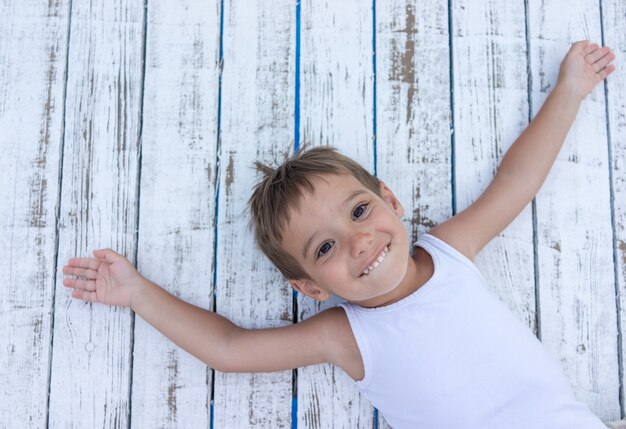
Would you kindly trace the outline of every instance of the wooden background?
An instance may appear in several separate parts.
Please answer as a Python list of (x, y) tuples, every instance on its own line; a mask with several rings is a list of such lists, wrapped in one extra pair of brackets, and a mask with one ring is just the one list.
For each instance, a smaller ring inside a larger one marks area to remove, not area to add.
[(251, 162), (280, 160), (303, 143), (335, 145), (384, 179), (406, 207), (406, 225), (413, 238), (467, 206), (488, 185), (504, 152), (535, 114), (555, 82), (560, 61), (572, 42), (586, 38), (614, 47), (618, 71), (588, 97), (545, 186), (531, 206), (481, 254), (477, 263), (491, 286), (560, 361), (579, 398), (604, 420), (618, 419), (624, 412), (624, 341), (626, 270), (626, 104), (626, 3), (622, 0), (532, 0), (360, 1), (302, 0), (232, 1), (80, 0), (0, 1), (0, 428), (175, 428), (211, 427), (216, 428), (381, 428), (386, 425), (343, 373), (328, 364), (271, 374), (224, 374), (213, 371), (167, 341), (128, 310), (73, 301), (62, 283), (61, 268), (71, 256), (88, 256), (94, 248), (111, 247), (128, 256), (144, 275), (184, 299), (227, 316), (245, 327), (281, 326), (304, 319), (337, 301), (321, 306), (292, 293), (287, 284), (255, 248), (247, 224), (246, 201), (257, 178)]

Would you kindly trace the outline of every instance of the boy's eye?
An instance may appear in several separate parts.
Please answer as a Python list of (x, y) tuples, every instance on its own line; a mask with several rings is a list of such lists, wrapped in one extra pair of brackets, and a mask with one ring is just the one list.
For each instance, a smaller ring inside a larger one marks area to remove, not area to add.
[(320, 247), (317, 253), (317, 256), (318, 258), (325, 255), (326, 254), (332, 249), (332, 242), (328, 241), (326, 242), (324, 242)]
[(354, 209), (353, 214), (353, 218), (356, 219), (360, 218), (366, 210), (368, 206), (368, 204), (360, 204)]

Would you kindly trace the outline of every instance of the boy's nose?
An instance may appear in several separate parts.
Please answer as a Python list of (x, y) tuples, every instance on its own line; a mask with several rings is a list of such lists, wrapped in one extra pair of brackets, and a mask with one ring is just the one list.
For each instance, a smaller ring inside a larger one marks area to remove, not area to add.
[(359, 257), (370, 248), (373, 240), (373, 237), (369, 234), (365, 232), (356, 232), (353, 238), (352, 242), (351, 251), (351, 255), (355, 258)]

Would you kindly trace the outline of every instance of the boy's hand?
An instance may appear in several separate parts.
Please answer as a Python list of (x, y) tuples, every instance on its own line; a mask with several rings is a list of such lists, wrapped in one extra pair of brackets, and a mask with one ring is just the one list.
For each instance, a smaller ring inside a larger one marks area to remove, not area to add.
[(63, 285), (73, 289), (72, 296), (85, 301), (94, 302), (115, 306), (131, 307), (133, 295), (141, 286), (145, 280), (125, 257), (109, 249), (93, 251), (95, 258), (70, 258), (67, 265), (63, 267), (63, 274), (79, 277), (78, 279), (64, 278)]
[(615, 66), (611, 64), (615, 56), (609, 47), (604, 47), (600, 48), (597, 44), (592, 44), (588, 41), (580, 41), (573, 44), (561, 64), (557, 84), (565, 88), (580, 101), (586, 97), (598, 83), (604, 79), (615, 70)]

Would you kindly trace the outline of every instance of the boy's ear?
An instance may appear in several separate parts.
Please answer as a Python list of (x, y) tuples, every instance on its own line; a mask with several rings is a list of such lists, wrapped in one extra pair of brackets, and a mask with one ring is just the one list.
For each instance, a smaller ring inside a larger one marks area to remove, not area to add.
[(316, 300), (321, 301), (325, 301), (331, 296), (328, 292), (320, 288), (314, 283), (310, 280), (296, 280), (290, 279), (289, 282), (291, 284), (292, 288), (299, 292)]
[(380, 181), (380, 189), (382, 197), (392, 208), (398, 217), (402, 217), (404, 213), (404, 209), (399, 201), (387, 185), (382, 181)]

